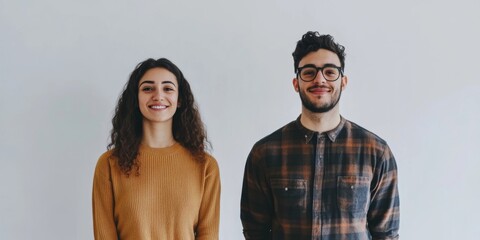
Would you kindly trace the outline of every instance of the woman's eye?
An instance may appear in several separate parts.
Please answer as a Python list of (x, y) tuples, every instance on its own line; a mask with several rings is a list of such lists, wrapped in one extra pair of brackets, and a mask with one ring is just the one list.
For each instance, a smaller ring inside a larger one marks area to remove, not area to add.
[(153, 90), (153, 88), (151, 87), (146, 87), (142, 88), (142, 91), (147, 92), (149, 92)]
[(165, 86), (164, 91), (173, 91), (174, 89), (170, 87), (166, 87)]

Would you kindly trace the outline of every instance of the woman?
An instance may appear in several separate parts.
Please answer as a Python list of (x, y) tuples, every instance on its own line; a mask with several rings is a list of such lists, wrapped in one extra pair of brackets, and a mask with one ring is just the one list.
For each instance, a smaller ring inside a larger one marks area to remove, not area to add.
[(93, 218), (95, 239), (145, 240), (150, 239), (218, 239), (220, 184), (219, 170), (216, 160), (205, 152), (207, 141), (205, 131), (189, 85), (179, 68), (167, 59), (162, 58), (157, 60), (148, 59), (138, 65), (132, 73), (118, 102), (112, 122), (111, 141), (107, 151), (99, 159), (95, 170), (93, 188)]

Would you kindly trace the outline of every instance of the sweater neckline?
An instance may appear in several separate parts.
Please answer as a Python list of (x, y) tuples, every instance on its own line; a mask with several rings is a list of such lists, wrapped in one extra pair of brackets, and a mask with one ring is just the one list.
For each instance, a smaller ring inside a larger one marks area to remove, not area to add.
[(155, 148), (149, 147), (149, 146), (144, 144), (140, 144), (139, 151), (139, 152), (144, 154), (147, 155), (169, 155), (177, 152), (183, 147), (178, 143), (177, 142), (172, 145), (172, 146), (161, 148)]

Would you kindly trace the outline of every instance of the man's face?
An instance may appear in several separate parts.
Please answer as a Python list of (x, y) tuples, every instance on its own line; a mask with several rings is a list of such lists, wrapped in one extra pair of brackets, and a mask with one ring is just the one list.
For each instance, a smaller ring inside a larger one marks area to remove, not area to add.
[[(314, 80), (309, 82), (305, 82), (298, 77), (293, 79), (293, 84), (295, 89), (299, 94), (304, 108), (314, 113), (324, 113), (338, 107), (337, 103), (339, 102), (342, 90), (347, 84), (347, 76), (340, 76), (337, 80), (333, 82), (325, 80), (325, 79), (320, 70)], [(312, 64), (318, 67), (324, 67), (325, 65), (332, 64), (339, 67), (341, 66), (339, 58), (334, 52), (324, 49), (320, 49), (306, 55), (299, 63), (299, 67), (302, 67), (308, 64)]]

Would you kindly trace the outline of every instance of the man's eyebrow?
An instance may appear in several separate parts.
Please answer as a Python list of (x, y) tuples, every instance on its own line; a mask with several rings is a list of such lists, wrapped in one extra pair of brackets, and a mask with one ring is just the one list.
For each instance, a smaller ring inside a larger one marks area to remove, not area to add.
[(338, 66), (335, 64), (331, 63), (327, 63), (322, 66), (324, 67), (340, 67), (342, 66)]
[[(335, 65), (337, 64), (331, 63), (327, 63), (323, 64), (322, 66), (320, 66), (321, 68), (328, 67), (342, 67), (340, 66)], [(317, 65), (313, 64), (307, 64), (301, 67), (298, 68), (313, 67), (318, 67)]]

